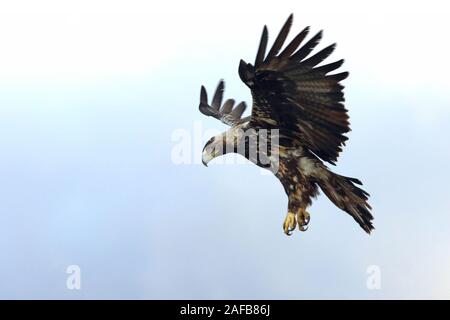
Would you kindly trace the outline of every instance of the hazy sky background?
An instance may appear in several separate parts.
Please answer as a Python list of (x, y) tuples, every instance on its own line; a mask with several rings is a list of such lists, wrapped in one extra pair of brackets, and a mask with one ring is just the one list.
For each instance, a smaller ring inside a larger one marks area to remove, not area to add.
[[(450, 121), (449, 73), (450, 69), (449, 10), (444, 1), (378, 1), (375, 5), (353, 1), (201, 1), (152, 3), (148, 1), (0, 2), (0, 298), (199, 298), (246, 299), (375, 298), (450, 298), (450, 192), (448, 188), (450, 153), (449, 133)], [(179, 128), (193, 133), (196, 122), (205, 130), (226, 130), (222, 124), (197, 112), (200, 84), (204, 84), (211, 93), (220, 78), (226, 79), (225, 97), (250, 101), (250, 94), (236, 73), (240, 58), (253, 62), (263, 24), (268, 24), (271, 41), (290, 13), (294, 12), (293, 32), (310, 25), (313, 32), (325, 29), (321, 48), (336, 41), (339, 45), (329, 61), (345, 58), (344, 68), (350, 72), (345, 91), (352, 124), (350, 139), (334, 171), (361, 179), (371, 195), (376, 231), (368, 237), (349, 216), (335, 207), (321, 195), (309, 210), (312, 215), (309, 231), (286, 237), (281, 228), (287, 210), (287, 197), (275, 177), (261, 174), (259, 167), (248, 165), (176, 165), (171, 161), (172, 133)], [(81, 266), (82, 286), (80, 291), (66, 289), (66, 267), (73, 264)], [(371, 264), (381, 267), (381, 290), (367, 290), (367, 269)]]

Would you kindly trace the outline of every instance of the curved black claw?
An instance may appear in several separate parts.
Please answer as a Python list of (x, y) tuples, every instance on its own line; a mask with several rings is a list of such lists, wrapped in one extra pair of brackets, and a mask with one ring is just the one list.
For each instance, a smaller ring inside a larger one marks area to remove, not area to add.
[(308, 226), (306, 225), (299, 225), (299, 230), (303, 232), (308, 230)]
[(289, 228), (286, 234), (289, 236), (291, 236), (293, 232), (295, 229), (295, 224), (294, 226)]

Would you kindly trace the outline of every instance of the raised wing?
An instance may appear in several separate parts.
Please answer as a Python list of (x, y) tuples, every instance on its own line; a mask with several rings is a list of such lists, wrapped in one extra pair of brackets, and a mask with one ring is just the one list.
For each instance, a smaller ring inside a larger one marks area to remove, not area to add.
[(235, 106), (234, 107), (235, 102), (233, 99), (229, 99), (222, 105), (223, 94), (225, 85), (223, 80), (221, 80), (218, 85), (215, 92), (210, 106), (208, 103), (207, 93), (204, 86), (201, 87), (199, 110), (204, 114), (208, 116), (211, 116), (219, 120), (228, 125), (233, 126), (237, 124), (241, 121), (241, 117), (244, 112), (246, 108), (245, 102), (242, 102)]
[(331, 75), (327, 74), (337, 69), (343, 64), (342, 60), (316, 67), (332, 53), (335, 48), (334, 44), (309, 57), (308, 56), (317, 45), (322, 36), (322, 30), (299, 48), (309, 31), (309, 26), (300, 32), (280, 54), (279, 52), (283, 45), (292, 24), (293, 16), (292, 14), (284, 25), (267, 55), (266, 52), (268, 33), (266, 26), (264, 27), (254, 66), (241, 60), (239, 70), (240, 78), (251, 88), (253, 99), (253, 105), (251, 123), (256, 126), (273, 127), (280, 129), (280, 133), (298, 140), (311, 151), (324, 160), (334, 164), (347, 138), (344, 134), (350, 130), (347, 111), (342, 103), (344, 100), (343, 87), (339, 82), (348, 76), (348, 71)]

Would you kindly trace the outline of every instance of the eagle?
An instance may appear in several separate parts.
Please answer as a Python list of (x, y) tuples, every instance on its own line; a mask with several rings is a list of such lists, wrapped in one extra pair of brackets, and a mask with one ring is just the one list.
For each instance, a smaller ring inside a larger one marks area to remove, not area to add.
[(241, 155), (257, 165), (266, 169), (277, 168), (273, 172), (283, 186), (288, 198), (287, 214), (283, 224), (283, 232), (290, 236), (297, 226), (300, 231), (306, 231), (311, 217), (306, 210), (321, 189), (334, 205), (346, 212), (369, 234), (373, 229), (371, 207), (368, 202), (369, 194), (357, 185), (362, 185), (360, 180), (334, 173), (324, 163), (334, 165), (348, 138), (344, 135), (350, 131), (348, 112), (344, 105), (344, 87), (340, 82), (348, 77), (348, 72), (334, 72), (343, 65), (343, 59), (328, 64), (321, 64), (335, 49), (336, 43), (328, 46), (316, 53), (312, 54), (322, 37), (322, 30), (304, 43), (311, 27), (306, 27), (282, 50), (293, 21), (293, 14), (290, 14), (267, 54), (268, 28), (264, 26), (254, 64), (240, 60), (238, 71), (240, 78), (251, 91), (252, 99), (252, 110), (250, 116), (242, 117), (247, 105), (244, 101), (236, 105), (234, 99), (228, 99), (222, 104), (224, 88), (224, 80), (219, 82), (210, 104), (205, 87), (201, 86), (199, 109), (201, 113), (213, 117), (230, 126), (229, 130), (211, 138), (205, 145), (202, 152), (202, 161), (205, 166), (214, 158), (233, 152)]

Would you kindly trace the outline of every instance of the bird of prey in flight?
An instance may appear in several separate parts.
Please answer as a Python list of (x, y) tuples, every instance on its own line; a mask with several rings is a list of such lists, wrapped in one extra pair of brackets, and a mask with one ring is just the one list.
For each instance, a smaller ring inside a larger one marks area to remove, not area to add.
[[(289, 236), (297, 227), (302, 231), (306, 231), (311, 216), (306, 210), (311, 203), (311, 199), (316, 197), (320, 189), (336, 206), (349, 214), (369, 234), (373, 230), (371, 208), (368, 202), (369, 194), (358, 186), (362, 183), (357, 179), (340, 175), (330, 171), (324, 161), (334, 165), (347, 138), (345, 134), (350, 131), (348, 114), (344, 104), (343, 86), (339, 83), (348, 76), (348, 72), (330, 73), (342, 67), (343, 60), (325, 64), (320, 64), (335, 50), (335, 43), (314, 54), (310, 54), (322, 38), (322, 30), (305, 42), (310, 27), (305, 28), (281, 51), (293, 21), (292, 13), (281, 29), (270, 50), (266, 53), (268, 38), (268, 29), (264, 26), (254, 65), (241, 60), (239, 66), (239, 77), (250, 88), (253, 100), (251, 116), (241, 117), (247, 106), (244, 101), (235, 106), (233, 98), (222, 103), (224, 83), (221, 80), (209, 105), (205, 87), (201, 87), (200, 103), (199, 108), (202, 113), (220, 120), (231, 127), (228, 131), (213, 137), (204, 146), (202, 160), (205, 165), (214, 158), (230, 152), (239, 153), (259, 166), (267, 168), (267, 163), (262, 163), (261, 159), (277, 160), (277, 165), (274, 174), (281, 182), (288, 197), (288, 212), (283, 224), (283, 231)], [(277, 139), (261, 138), (262, 131), (271, 133)], [(262, 141), (266, 147), (261, 148)]]

